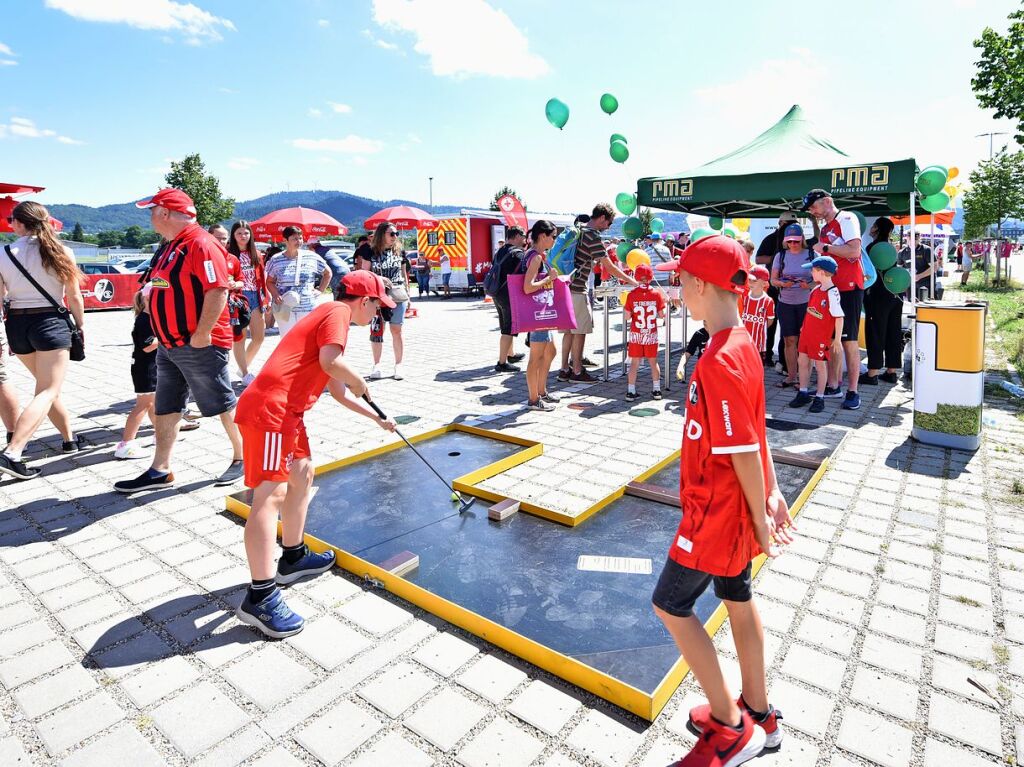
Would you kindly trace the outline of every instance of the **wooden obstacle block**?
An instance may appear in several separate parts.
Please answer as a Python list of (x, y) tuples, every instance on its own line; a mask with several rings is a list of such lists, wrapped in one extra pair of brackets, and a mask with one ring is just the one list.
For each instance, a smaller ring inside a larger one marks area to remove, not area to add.
[(507, 499), (489, 507), (488, 512), (489, 519), (496, 521), (502, 521), (515, 514), (519, 511), (520, 505), (520, 501), (513, 499)]
[(392, 574), (400, 577), (413, 571), (419, 567), (419, 559), (418, 555), (408, 551), (403, 551), (394, 555), (378, 565), (383, 569)]

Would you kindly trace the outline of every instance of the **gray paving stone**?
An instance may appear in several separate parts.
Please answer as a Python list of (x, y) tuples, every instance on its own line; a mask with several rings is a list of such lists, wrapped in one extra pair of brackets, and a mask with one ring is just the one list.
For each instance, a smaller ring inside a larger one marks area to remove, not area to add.
[(370, 633), (378, 636), (386, 634), (407, 622), (412, 616), (408, 611), (382, 598), (370, 593), (365, 593), (348, 602), (339, 609), (339, 613), (344, 617)]
[(484, 655), (457, 678), (458, 683), (480, 696), (494, 703), (498, 703), (506, 697), (520, 684), (527, 678), (525, 673), (492, 655)]
[(234, 767), (271, 744), (271, 739), (265, 732), (255, 725), (249, 725), (223, 741), (202, 757), (193, 763), (194, 767)]
[(466, 767), (525, 767), (533, 762), (543, 750), (544, 746), (539, 740), (505, 720), (498, 718), (491, 722), (458, 753), (457, 758), (458, 762)]
[(943, 597), (938, 600), (938, 619), (943, 623), (960, 626), (977, 631), (992, 632), (994, 621), (993, 613), (989, 608), (967, 604)]
[(970, 632), (943, 624), (937, 624), (935, 636), (935, 648), (941, 652), (968, 660), (977, 660), (990, 663), (994, 660), (991, 637)]
[(389, 668), (381, 675), (358, 690), (358, 695), (391, 718), (396, 718), (430, 692), (437, 684), (434, 678), (408, 663), (400, 662)]
[(924, 644), (926, 637), (926, 623), (924, 619), (881, 606), (874, 606), (869, 623), (869, 628), (873, 631), (881, 633), (919, 645)]
[(145, 628), (141, 621), (125, 612), (120, 612), (94, 623), (76, 629), (70, 633), (80, 647), (87, 652), (95, 654), (115, 643), (134, 635), (141, 633)]
[(833, 551), (830, 562), (834, 565), (868, 575), (873, 575), (879, 556), (842, 546), (837, 546)]
[(863, 666), (856, 671), (850, 697), (854, 700), (884, 713), (892, 715), (909, 722), (915, 722), (918, 703), (918, 686), (911, 684)]
[(52, 639), (56, 636), (46, 623), (39, 620), (7, 631), (0, 633), (0, 660), (3, 660), (20, 652), (48, 640)]
[(132, 767), (162, 767), (166, 762), (141, 734), (132, 726), (125, 724), (116, 728), (84, 747), (74, 752), (60, 763), (61, 767), (107, 767), (111, 765), (132, 765)]
[(295, 739), (311, 754), (325, 764), (334, 765), (344, 759), (381, 729), (382, 725), (375, 719), (363, 710), (349, 701), (342, 701), (301, 729), (294, 734)]
[(885, 568), (882, 575), (883, 580), (930, 591), (932, 575), (930, 569), (890, 559), (885, 562)]
[(30, 767), (32, 762), (29, 756), (25, 751), (17, 738), (11, 736), (9, 737), (0, 738), (0, 764), (13, 767)]
[(105, 589), (103, 585), (93, 579), (83, 579), (69, 585), (47, 592), (39, 597), (40, 601), (47, 610), (54, 612), (79, 603), (103, 593)]
[(94, 656), (97, 663), (108, 675), (116, 679), (122, 677), (147, 664), (172, 654), (172, 648), (152, 631), (147, 630), (124, 643), (113, 647)]
[(957, 701), (945, 695), (933, 692), (930, 701), (928, 725), (931, 730), (998, 756), (1002, 754), (1000, 718), (997, 713)]
[(869, 714), (852, 708), (847, 708), (844, 714), (837, 741), (839, 746), (849, 751), (886, 767), (903, 767), (909, 763), (912, 755), (912, 731), (873, 714)]
[(123, 611), (121, 603), (112, 594), (102, 594), (94, 598), (78, 604), (55, 614), (56, 618), (69, 632)]
[(80, 666), (74, 665), (56, 673), (52, 673), (29, 684), (23, 685), (14, 694), (15, 700), (28, 718), (36, 718), (98, 688), (97, 684), (92, 675)]
[(862, 645), (861, 660), (872, 665), (898, 673), (916, 679), (920, 677), (922, 658), (922, 650), (896, 642), (886, 637), (868, 632)]
[(49, 754), (53, 756), (120, 721), (124, 715), (122, 711), (106, 693), (101, 692), (93, 696), (60, 711), (36, 724), (35, 729)]
[(443, 632), (431, 640), (422, 647), (413, 655), (413, 659), (444, 677), (449, 677), (479, 653), (478, 648), (451, 633)]
[(253, 652), (265, 644), (261, 634), (241, 624), (233, 618), (230, 622), (197, 645), (192, 652), (211, 668), (218, 668), (240, 656)]
[(556, 736), (582, 705), (578, 699), (540, 680), (533, 680), (512, 702), (508, 707), (509, 713), (536, 727), (547, 735)]
[(327, 670), (333, 670), (371, 645), (371, 641), (350, 627), (329, 614), (306, 623), (302, 632), (288, 639), (287, 643)]
[(985, 759), (964, 748), (957, 748), (929, 737), (926, 742), (924, 763), (925, 767), (974, 767), (989, 767), (994, 763), (990, 760)]
[(103, 578), (113, 586), (119, 588), (131, 583), (145, 579), (161, 571), (161, 563), (151, 558), (138, 558), (120, 566), (102, 573)]
[(784, 680), (778, 679), (771, 685), (769, 692), (770, 703), (786, 714), (785, 727), (794, 728), (814, 737), (821, 737), (825, 732), (835, 704), (831, 698)]
[(796, 643), (790, 647), (782, 666), (783, 673), (793, 678), (799, 679), (831, 692), (839, 692), (846, 664), (843, 660), (836, 658), (802, 644)]
[(53, 570), (48, 570), (21, 581), (32, 593), (38, 595), (53, 589), (74, 583), (86, 577), (85, 572), (79, 567), (75, 565), (70, 565)]
[(198, 679), (200, 675), (190, 663), (181, 656), (173, 656), (149, 664), (137, 674), (121, 681), (120, 686), (139, 708), (145, 708)]
[(250, 767), (301, 767), (304, 763), (299, 761), (297, 758), (280, 746), (276, 746), (254, 761), (250, 763)]
[(427, 701), (405, 720), (405, 726), (431, 743), (444, 752), (449, 752), (488, 714), (487, 710), (452, 688), (442, 688), (439, 693)]
[(871, 578), (861, 574), (852, 572), (835, 566), (829, 566), (824, 572), (819, 581), (821, 585), (825, 586), (835, 591), (848, 593), (863, 598), (868, 596), (871, 588)]
[(36, 612), (32, 605), (26, 602), (19, 602), (0, 609), (0, 630), (7, 630), (13, 628), (29, 621), (36, 617)]
[(276, 647), (270, 646), (248, 655), (238, 662), (222, 672), (225, 679), (237, 690), (252, 700), (264, 711), (269, 711), (295, 693), (311, 684), (314, 680), (313, 674)]
[(396, 733), (389, 733), (351, 763), (350, 767), (379, 767), (383, 765), (400, 765), (404, 767), (430, 767), (434, 762), (432, 757), (420, 750)]
[(0, 683), (9, 690), (19, 685), (37, 678), (62, 666), (71, 663), (75, 660), (60, 641), (53, 640), (6, 661), (0, 664)]
[(201, 682), (171, 700), (160, 705), (151, 714), (155, 724), (173, 745), (187, 758), (192, 758), (223, 740), (246, 724), (250, 719), (241, 709), (209, 682)]
[(928, 604), (929, 596), (927, 592), (907, 588), (888, 582), (883, 582), (876, 593), (876, 598), (878, 602), (920, 615), (926, 615), (928, 611)]
[(571, 732), (566, 742), (573, 749), (605, 767), (616, 767), (626, 762), (641, 743), (642, 735), (599, 711), (591, 710)]
[(847, 655), (851, 652), (857, 633), (852, 627), (814, 615), (807, 615), (802, 621), (797, 632), (797, 638), (809, 644), (826, 648), (840, 654)]

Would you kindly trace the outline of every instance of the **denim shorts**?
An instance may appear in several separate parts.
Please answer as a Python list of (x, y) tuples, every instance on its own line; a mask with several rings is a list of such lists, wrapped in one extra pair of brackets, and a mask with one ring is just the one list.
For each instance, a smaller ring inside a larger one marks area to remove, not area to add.
[(530, 331), (528, 335), (530, 343), (544, 343), (551, 342), (551, 330), (542, 330), (540, 331)]
[(666, 562), (652, 597), (652, 604), (669, 614), (680, 617), (688, 617), (692, 615), (694, 605), (707, 588), (708, 584), (713, 582), (715, 595), (720, 599), (737, 602), (746, 602), (752, 599), (751, 580), (751, 567), (750, 563), (736, 576), (716, 576), (682, 566), (669, 557)]
[(167, 415), (183, 411), (190, 391), (201, 414), (205, 417), (216, 416), (235, 408), (236, 398), (230, 383), (228, 368), (229, 350), (212, 345), (199, 349), (187, 345), (173, 348), (159, 347), (157, 351), (157, 377), (155, 407), (156, 415)]
[(251, 312), (263, 311), (264, 307), (260, 299), (260, 295), (259, 291), (242, 290), (242, 294), (245, 298)]
[(26, 355), (36, 352), (71, 349), (71, 332), (66, 317), (55, 310), (51, 312), (27, 314), (10, 313), (6, 320), (6, 333), (11, 351), (17, 355)]
[(451, 274), (450, 272), (448, 273), (444, 273), (441, 275), (442, 279), (442, 285), (446, 287), (450, 286)]

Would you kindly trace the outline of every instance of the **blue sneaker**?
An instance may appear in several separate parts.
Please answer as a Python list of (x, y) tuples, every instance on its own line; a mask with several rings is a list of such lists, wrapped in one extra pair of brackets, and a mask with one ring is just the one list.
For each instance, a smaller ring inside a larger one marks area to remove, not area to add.
[(861, 403), (859, 395), (857, 392), (847, 391), (846, 396), (841, 406), (843, 409), (854, 410), (859, 409)]
[(271, 594), (258, 603), (252, 603), (247, 592), (235, 613), (240, 621), (256, 628), (269, 637), (277, 639), (285, 638), (301, 632), (304, 626), (304, 619), (289, 608), (284, 601), (283, 593), (276, 587)]
[(305, 555), (294, 564), (288, 564), (283, 557), (279, 560), (276, 581), (280, 586), (290, 584), (306, 576), (319, 574), (328, 570), (335, 564), (336, 556), (334, 551), (330, 550), (323, 553), (315, 553), (307, 548)]

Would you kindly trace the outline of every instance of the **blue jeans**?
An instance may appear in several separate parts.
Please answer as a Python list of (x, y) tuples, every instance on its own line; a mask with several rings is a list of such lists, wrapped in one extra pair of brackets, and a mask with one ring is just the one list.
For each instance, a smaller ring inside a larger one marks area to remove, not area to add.
[(236, 398), (230, 383), (228, 368), (229, 350), (212, 345), (198, 349), (187, 345), (169, 348), (160, 346), (157, 351), (157, 379), (155, 405), (156, 416), (184, 411), (190, 390), (199, 410), (204, 417), (216, 416), (235, 408)]
[(430, 274), (428, 273), (424, 274), (417, 271), (416, 278), (419, 295), (422, 295), (429, 292), (430, 286)]

